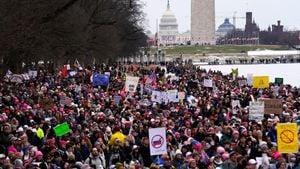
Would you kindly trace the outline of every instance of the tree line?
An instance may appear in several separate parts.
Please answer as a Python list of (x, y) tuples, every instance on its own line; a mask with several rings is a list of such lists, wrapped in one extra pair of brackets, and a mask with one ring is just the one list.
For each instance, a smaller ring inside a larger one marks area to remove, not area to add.
[(72, 62), (76, 59), (82, 64), (90, 64), (94, 62), (105, 62), (114, 61), (119, 57), (129, 56), (133, 55), (138, 51), (140, 47), (146, 46), (147, 38), (141, 25), (144, 20), (144, 15), (141, 10), (142, 4), (137, 0), (41, 0), (0, 0), (0, 56), (2, 59), (2, 64), (15, 71), (21, 70), (22, 64), (29, 65), (40, 60), (55, 65), (61, 65), (67, 62)]

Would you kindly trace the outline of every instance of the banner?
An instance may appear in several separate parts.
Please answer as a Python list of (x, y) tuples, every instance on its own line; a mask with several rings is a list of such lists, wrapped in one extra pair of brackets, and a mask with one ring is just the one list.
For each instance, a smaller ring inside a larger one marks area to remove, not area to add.
[(275, 80), (275, 84), (279, 85), (283, 84), (284, 80), (283, 78), (276, 77)]
[(150, 154), (151, 156), (156, 155), (167, 154), (166, 134), (166, 128), (150, 128), (149, 130), (149, 134), (150, 150)]
[(104, 74), (102, 74), (94, 73), (92, 76), (92, 82), (93, 86), (108, 86), (109, 82), (109, 76), (108, 76)]
[(71, 130), (67, 122), (63, 122), (65, 123), (59, 124), (53, 128), (54, 131), (56, 136), (62, 136), (70, 132)]
[(175, 103), (179, 102), (178, 91), (179, 90), (169, 90), (167, 91), (168, 97), (168, 102), (172, 102)]
[(204, 79), (203, 83), (204, 87), (213, 87), (213, 83), (211, 79)]
[(259, 121), (263, 120), (264, 116), (264, 102), (262, 101), (258, 101), (254, 102), (252, 100), (249, 104), (249, 120), (252, 120)]
[(283, 153), (298, 153), (298, 146), (299, 148), (298, 141), (298, 135), (297, 124), (295, 123), (278, 123), (277, 126), (277, 138), (278, 148), (278, 152)]
[(282, 110), (282, 101), (279, 99), (265, 99), (264, 102), (264, 113), (267, 114), (281, 114)]
[(62, 105), (71, 106), (72, 100), (72, 99), (66, 96), (60, 96), (60, 104)]
[(265, 88), (269, 88), (269, 76), (254, 76), (253, 79), (253, 88), (258, 88), (262, 89)]
[(139, 81), (139, 77), (127, 76), (126, 78), (125, 87), (125, 91), (128, 92), (135, 92)]

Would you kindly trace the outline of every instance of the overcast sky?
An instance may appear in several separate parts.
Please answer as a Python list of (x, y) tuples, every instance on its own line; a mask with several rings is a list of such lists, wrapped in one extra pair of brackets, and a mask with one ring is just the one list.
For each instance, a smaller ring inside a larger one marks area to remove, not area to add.
[[(291, 30), (300, 29), (300, 14), (299, 10), (300, 4), (300, 0), (215, 0), (216, 6), (216, 26), (220, 25), (224, 20), (224, 18), (229, 17), (232, 24), (232, 18), (235, 12), (237, 17), (245, 17), (245, 11), (252, 11), (254, 19), (259, 25), (261, 29), (267, 29), (268, 26), (277, 22), (277, 20), (281, 20), (282, 24), (285, 25), (285, 29)], [(145, 27), (153, 33), (156, 32), (156, 20), (158, 19), (159, 24), (159, 20), (166, 9), (167, 4), (167, 0), (141, 0), (141, 2), (145, 4), (143, 11), (145, 12), (146, 16)], [(191, 0), (170, 0), (171, 9), (175, 15), (177, 19), (179, 26), (179, 31), (183, 32), (190, 29), (190, 12), (191, 6), (190, 4)], [(244, 19), (237, 19), (236, 22), (238, 28), (244, 27), (245, 21)]]

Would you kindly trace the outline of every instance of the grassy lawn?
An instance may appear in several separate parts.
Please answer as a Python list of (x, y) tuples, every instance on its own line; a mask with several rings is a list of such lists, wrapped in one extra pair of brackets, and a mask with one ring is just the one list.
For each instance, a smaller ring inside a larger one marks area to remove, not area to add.
[[(287, 50), (288, 48), (284, 46), (274, 45), (226, 45), (227, 46), (220, 45), (217, 46), (182, 46), (162, 47), (158, 47), (162, 50), (167, 52), (165, 53), (168, 55), (181, 54), (201, 54), (206, 53), (204, 54), (215, 53), (246, 53), (247, 51), (258, 50), (266, 50), (264, 49), (273, 50)], [(158, 48), (154, 47), (152, 48), (151, 49), (151, 53), (154, 53), (157, 49)]]

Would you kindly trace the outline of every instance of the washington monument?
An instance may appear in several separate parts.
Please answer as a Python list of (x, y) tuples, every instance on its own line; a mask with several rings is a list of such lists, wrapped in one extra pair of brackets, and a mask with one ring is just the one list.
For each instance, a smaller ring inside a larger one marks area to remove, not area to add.
[(216, 43), (215, 38), (215, 0), (191, 0), (191, 40), (192, 44), (207, 45), (213, 45)]

